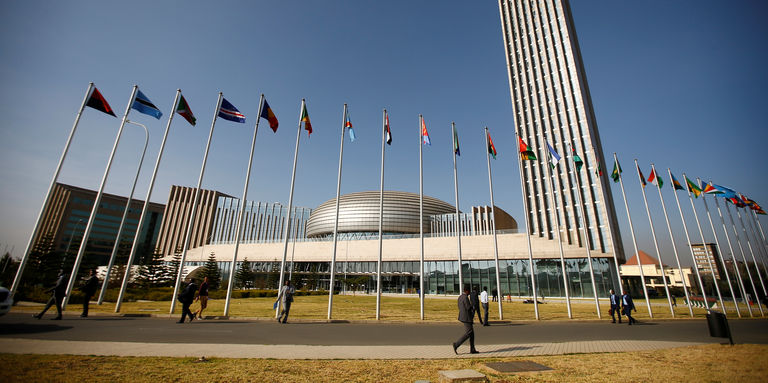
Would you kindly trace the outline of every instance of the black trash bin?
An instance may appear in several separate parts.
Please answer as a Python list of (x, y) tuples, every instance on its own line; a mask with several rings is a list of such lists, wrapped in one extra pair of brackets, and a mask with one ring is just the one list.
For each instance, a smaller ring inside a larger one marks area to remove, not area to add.
[(731, 334), (725, 314), (715, 311), (710, 311), (706, 316), (710, 334), (711, 337), (729, 338), (730, 344), (733, 345), (733, 342)]

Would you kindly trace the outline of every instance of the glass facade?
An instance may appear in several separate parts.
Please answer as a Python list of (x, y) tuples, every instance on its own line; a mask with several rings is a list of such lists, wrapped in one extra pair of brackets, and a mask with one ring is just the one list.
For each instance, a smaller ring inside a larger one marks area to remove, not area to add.
[[(419, 262), (409, 261), (382, 262), (382, 292), (387, 293), (417, 294), (419, 286)], [(368, 292), (376, 292), (376, 262), (350, 262), (336, 261), (336, 290), (341, 291), (351, 289)], [(458, 295), (460, 291), (458, 275), (458, 261), (429, 261), (424, 263), (425, 275), (424, 285), (427, 294), (438, 295)], [(532, 291), (528, 259), (523, 259), (499, 260), (500, 295), (523, 296), (532, 296)], [(559, 259), (533, 259), (538, 297), (565, 297), (562, 271)], [(329, 289), (330, 262), (295, 262), (292, 266), (293, 283), (300, 288), (305, 287), (309, 289)], [(567, 278), (570, 296), (576, 298), (593, 298), (593, 293), (587, 258), (566, 259)], [(489, 291), (496, 289), (496, 277), (495, 262), (491, 260), (463, 261), (464, 283), (480, 288), (487, 287)], [(615, 267), (611, 258), (592, 258), (598, 296), (608, 296), (610, 289), (617, 285), (618, 279), (615, 273)], [(250, 262), (252, 271), (259, 274), (279, 273), (280, 262)], [(225, 278), (229, 273), (230, 262), (219, 262), (219, 267)], [(292, 267), (288, 262), (286, 273)], [(187, 266), (193, 266), (192, 262), (186, 262)], [(202, 266), (203, 262), (194, 265)]]

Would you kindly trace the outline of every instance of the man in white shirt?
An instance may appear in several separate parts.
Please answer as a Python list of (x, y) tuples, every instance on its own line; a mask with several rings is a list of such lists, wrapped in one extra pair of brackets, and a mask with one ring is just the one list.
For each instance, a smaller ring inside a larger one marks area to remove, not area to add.
[(484, 311), (484, 319), (483, 326), (489, 326), (488, 321), (488, 311), (489, 307), (488, 302), (488, 296), (487, 287), (483, 287), (483, 291), (481, 293), (479, 297), (482, 307)]

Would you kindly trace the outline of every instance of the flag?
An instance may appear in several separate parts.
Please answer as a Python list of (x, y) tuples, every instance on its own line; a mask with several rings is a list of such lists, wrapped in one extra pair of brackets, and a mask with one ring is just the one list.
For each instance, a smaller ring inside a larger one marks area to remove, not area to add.
[(279, 123), (274, 113), (268, 103), (266, 99), (264, 99), (264, 103), (260, 117), (266, 119), (269, 123), (271, 129), (275, 132), (278, 130)]
[(386, 139), (386, 143), (389, 145), (391, 145), (392, 139), (391, 130), (390, 132), (390, 127), (389, 123), (388, 114), (385, 114), (385, 125)]
[(646, 181), (643, 174), (638, 165), (636, 165), (638, 173), (640, 180), (641, 183), (643, 188), (647, 185)]
[(596, 176), (598, 176), (599, 177), (603, 175), (602, 165), (601, 164), (598, 158), (597, 163), (597, 168), (595, 171)]
[(488, 153), (492, 155), (495, 160), (496, 158), (497, 152), (491, 138), (490, 133), (487, 133), (488, 137)]
[(546, 142), (550, 155), (550, 163), (552, 168), (554, 169), (561, 158), (551, 145), (547, 142)]
[(537, 158), (534, 153), (526, 143), (519, 136), (519, 150), (521, 157), (522, 160), (537, 160)]
[(231, 121), (239, 123), (245, 123), (245, 116), (233, 105), (224, 98), (223, 97), (221, 105), (218, 112), (218, 117)]
[(457, 132), (454, 125), (453, 127), (452, 125), (453, 135), (453, 145), (454, 153), (458, 156), (460, 156), (460, 151), (458, 137)]
[(689, 179), (688, 179), (686, 175), (685, 179), (688, 187), (688, 191), (692, 192), (694, 195), (697, 199), (702, 192), (702, 191), (698, 186)]
[(743, 203), (751, 208), (756, 205), (756, 203), (744, 195), (743, 194), (739, 194), (739, 197)]
[(305, 128), (308, 132), (308, 136), (311, 136), (312, 131), (313, 132), (309, 116), (307, 110), (305, 102), (303, 106), (303, 107), (300, 121), (304, 122)]
[(101, 111), (114, 117), (116, 116), (110, 106), (95, 86), (91, 93), (88, 99), (86, 105), (97, 110)]
[(431, 146), (431, 141), (423, 118), (422, 117), (421, 126), (422, 144)]
[(346, 130), (347, 128), (349, 132), (350, 141), (353, 142), (356, 140), (356, 136), (353, 129), (353, 126), (350, 120), (348, 111), (347, 113), (346, 111), (345, 122), (344, 126)]
[(176, 109), (176, 113), (177, 113), (187, 120), (192, 126), (195, 126), (196, 120), (183, 95), (182, 94)]
[(730, 202), (737, 207), (741, 208), (745, 206), (743, 202), (737, 197), (733, 197), (731, 198), (726, 198), (726, 201)]
[(720, 193), (722, 197), (727, 199), (736, 197), (736, 195), (735, 191), (729, 188), (722, 186), (714, 184), (713, 185)]
[(657, 186), (658, 188), (662, 188), (663, 184), (661, 177), (658, 177), (655, 171), (655, 168), (652, 168), (652, 170), (648, 179), (648, 182), (651, 182), (651, 184)]
[(670, 173), (672, 179), (673, 185), (674, 190), (684, 190), (684, 189), (677, 179)]
[(758, 206), (757, 208), (753, 209), (754, 211), (755, 209), (756, 214), (765, 215), (766, 215), (766, 213), (762, 208)]
[(155, 117), (156, 119), (160, 119), (163, 113), (149, 100), (147, 96), (143, 94), (139, 89), (137, 94), (133, 103), (132, 108), (136, 110), (141, 113), (149, 115)]
[(573, 159), (577, 169), (577, 171), (580, 171), (584, 164), (583, 160), (578, 156), (575, 150), (572, 147)]
[(620, 179), (620, 174), (622, 170), (618, 161), (617, 159), (614, 164), (614, 166), (613, 170), (611, 174), (611, 178), (612, 178), (614, 182), (618, 182)]
[(703, 186), (702, 191), (703, 193), (708, 194), (723, 194), (723, 191), (720, 190), (715, 187), (710, 183), (707, 183), (707, 184)]

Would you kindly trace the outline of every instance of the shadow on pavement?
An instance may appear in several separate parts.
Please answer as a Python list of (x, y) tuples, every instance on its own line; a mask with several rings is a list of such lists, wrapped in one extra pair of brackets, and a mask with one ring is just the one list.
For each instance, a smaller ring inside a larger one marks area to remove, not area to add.
[[(504, 352), (517, 351), (528, 350), (536, 348), (541, 348), (538, 346), (533, 347), (525, 346), (514, 346), (516, 347), (511, 347), (499, 349), (493, 349), (485, 351), (483, 351), (487, 353), (498, 352)], [(487, 347), (482, 347), (485, 348)]]
[(29, 334), (43, 333), (67, 330), (71, 329), (73, 326), (62, 326), (54, 324), (19, 324), (13, 323), (0, 326), (0, 335)]

